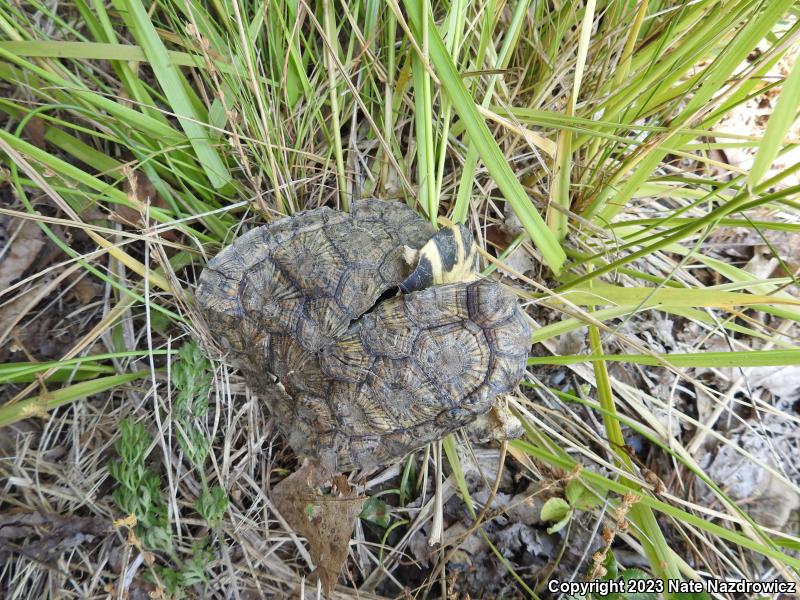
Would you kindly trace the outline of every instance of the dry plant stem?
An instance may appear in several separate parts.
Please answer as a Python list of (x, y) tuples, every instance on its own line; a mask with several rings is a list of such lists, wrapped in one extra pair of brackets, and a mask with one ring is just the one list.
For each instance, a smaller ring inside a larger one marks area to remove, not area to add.
[(42, 283), (32, 288), (25, 291), (23, 297), (15, 299), (14, 303), (24, 301), (28, 304), (25, 308), (21, 308), (13, 318), (8, 320), (6, 327), (0, 331), (0, 345), (4, 344), (8, 336), (16, 326), (38, 303), (55, 289), (64, 280), (80, 269), (80, 264), (74, 264), (63, 270), (60, 274), (49, 279), (45, 279)]
[[(132, 241), (144, 241), (148, 239), (147, 235), (86, 223), (77, 223), (72, 220), (60, 218), (34, 213), (23, 212), (16, 210), (0, 208), (0, 215), (5, 215), (17, 219), (29, 220), (39, 223), (47, 223), (72, 228), (78, 228), (84, 230), (91, 230), (99, 234), (104, 234), (108, 236), (115, 236)], [(37, 272), (34, 276), (23, 279), (3, 291), (4, 294), (29, 281), (32, 277), (39, 276), (51, 270), (55, 270), (62, 267), (68, 262), (74, 262), (75, 258), (63, 263), (58, 263), (42, 271)], [(196, 252), (195, 249), (183, 244), (167, 240), (163, 238), (158, 238), (159, 245), (180, 251), (189, 252)], [(153, 233), (160, 232), (159, 228), (150, 228)], [(103, 247), (95, 252), (108, 252)], [(94, 256), (90, 253), (84, 256), (88, 257)]]
[[(498, 493), (507, 454), (508, 442), (504, 439), (500, 445), (500, 453), (498, 459), (498, 472), (489, 496), (481, 511), (473, 521), (473, 524), (459, 537), (462, 541), (466, 539), (478, 529), (483, 523)], [(454, 544), (453, 547), (441, 561), (437, 568), (437, 572), (444, 569), (444, 565), (450, 560), (458, 549), (459, 544)]]
[(470, 533), (479, 527), (485, 518), (498, 493), (501, 481), (508, 449), (508, 440), (502, 440), (500, 444), (500, 448), (498, 460), (498, 469), (496, 478), (490, 494), (483, 508), (466, 534)]
[(435, 493), (435, 500), (432, 526), (428, 541), (428, 545), (441, 544), (443, 531), (443, 500), (442, 495), (443, 477), (442, 462), (441, 458), (442, 454), (442, 444), (440, 440), (432, 444), (435, 463), (435, 474), (436, 481), (434, 495)]

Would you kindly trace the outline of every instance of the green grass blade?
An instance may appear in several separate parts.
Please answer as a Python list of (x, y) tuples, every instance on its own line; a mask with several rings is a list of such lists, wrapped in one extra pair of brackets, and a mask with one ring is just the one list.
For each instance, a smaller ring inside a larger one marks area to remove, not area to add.
[(707, 352), (666, 354), (654, 356), (635, 354), (627, 354), (609, 355), (603, 354), (537, 357), (531, 357), (527, 360), (529, 365), (540, 365), (559, 364), (563, 365), (602, 361), (621, 362), (653, 366), (695, 367), (718, 368), (794, 366), (800, 365), (800, 349), (789, 349), (787, 350), (759, 350), (720, 352)]
[[(591, 287), (575, 289), (565, 294), (564, 298), (577, 305), (628, 305), (646, 308), (704, 307), (719, 308), (729, 308), (773, 303), (800, 306), (800, 299), (788, 297), (780, 297), (763, 294), (758, 295), (717, 289), (712, 287), (701, 289), (634, 287), (625, 287), (597, 282)], [(738, 286), (752, 287), (752, 282)]]
[(442, 441), (442, 446), (448, 461), (451, 467), (454, 479), (467, 509), (473, 519), (477, 516), (473, 504), (460, 460), (458, 455), (456, 442), (453, 434), (448, 434)]
[[(546, 215), (547, 223), (559, 241), (563, 241), (567, 234), (568, 218), (566, 211), (570, 208), (570, 186), (573, 160), (572, 156), (573, 146), (572, 133), (564, 128), (559, 134), (557, 151), (551, 180), (550, 201)], [(575, 114), (585, 67), (594, 18), (595, 0), (588, 0), (585, 7), (580, 32), (572, 91), (567, 100), (566, 117), (571, 117)]]
[(767, 127), (748, 177), (748, 185), (752, 188), (757, 187), (762, 181), (784, 143), (784, 138), (795, 120), (800, 102), (800, 61), (796, 61), (789, 75), (786, 80), (777, 102), (768, 122)]
[(419, 202), (431, 223), (436, 227), (437, 221), (439, 200), (436, 196), (436, 185), (434, 163), (434, 150), (432, 126), (433, 118), (433, 110), (431, 94), (430, 76), (424, 67), (422, 59), (416, 56), (412, 56), (412, 70), (414, 86), (415, 120), (417, 159), (417, 180), (419, 188), (418, 198)]
[(142, 357), (150, 355), (157, 356), (173, 354), (177, 351), (157, 350), (150, 351), (144, 350), (136, 350), (113, 353), (93, 354), (66, 360), (53, 361), (8, 363), (0, 365), (0, 383), (4, 383), (33, 380), (33, 376), (56, 366), (60, 370), (68, 371), (74, 368), (90, 370), (95, 369), (101, 372), (107, 369), (113, 369), (111, 365), (89, 364), (84, 363), (94, 363), (105, 360)]
[(21, 420), (32, 417), (47, 417), (48, 411), (80, 399), (112, 389), (130, 382), (150, 375), (149, 369), (137, 372), (100, 378), (75, 384), (12, 404), (6, 404), (0, 407), (0, 428)]
[[(765, 4), (764, 10), (748, 21), (736, 36), (718, 56), (712, 65), (706, 69), (703, 83), (678, 116), (672, 120), (671, 125), (677, 128), (695, 116), (723, 86), (738, 66), (764, 37), (792, 4), (792, 0), (777, 0)], [(622, 209), (638, 187), (644, 183), (667, 154), (667, 150), (661, 145), (672, 137), (672, 144), (679, 147), (690, 140), (683, 136), (675, 136), (671, 134), (663, 137), (657, 145), (645, 155), (634, 157), (630, 163), (631, 175), (623, 184), (620, 179), (626, 174), (622, 168), (601, 191), (592, 203), (583, 212), (583, 216), (591, 217), (598, 213), (602, 222), (609, 222)], [(605, 204), (613, 194), (614, 202), (610, 204)]]
[[(664, 580), (680, 578), (680, 572), (651, 508), (638, 503), (630, 509), (629, 517), (641, 533), (637, 535), (643, 547), (654, 575)], [(598, 399), (602, 408), (606, 411), (602, 416), (604, 428), (609, 441), (612, 444), (616, 463), (630, 473), (635, 473), (632, 459), (623, 451), (625, 440), (617, 414), (612, 386), (605, 360), (594, 361), (593, 367), (595, 375)], [(602, 353), (600, 330), (595, 326), (589, 326), (590, 346), (593, 352)], [(631, 480), (623, 477), (621, 481), (637, 493), (641, 493), (641, 488)]]
[[(0, 41), (0, 48), (22, 57), (29, 57), (92, 60), (106, 60), (132, 62), (147, 62), (148, 58), (140, 46), (120, 43), (84, 42), (37, 40), (35, 41)], [(201, 56), (179, 51), (167, 51), (171, 63), (176, 66), (204, 68), (204, 62)]]
[[(84, 89), (76, 88), (76, 84), (34, 64), (23, 59), (0, 46), (0, 58), (7, 60), (11, 63), (17, 65), (26, 71), (35, 74), (58, 89), (69, 89), (72, 97), (91, 106), (104, 110), (126, 124), (131, 128), (151, 136), (171, 142), (180, 141), (183, 136), (173, 128), (155, 119), (114, 101), (101, 95)], [(4, 72), (0, 62), (0, 76), (14, 76), (12, 72)], [(19, 83), (19, 81), (9, 78), (10, 83)]]
[(164, 45), (151, 21), (143, 4), (138, 0), (114, 0), (114, 5), (123, 15), (127, 15), (131, 21), (133, 31), (141, 46), (164, 93), (168, 100), (196, 154), (197, 158), (213, 187), (217, 189), (223, 188), (231, 182), (231, 176), (224, 162), (213, 146), (200, 117), (186, 91), (187, 85), (183, 76), (173, 63)]
[[(431, 62), (443, 88), (448, 95), (455, 110), (464, 123), (465, 128), (490, 174), (540, 251), (545, 262), (556, 273), (560, 272), (567, 256), (529, 198), (516, 176), (510, 167), (484, 120), (477, 110), (474, 99), (470, 96), (435, 27), (429, 27), (427, 41)], [(408, 12), (415, 37), (418, 43), (423, 42), (423, 15), (420, 6), (411, 0), (405, 0), (405, 5)]]
[(324, 25), (327, 41), (325, 51), (325, 62), (328, 75), (329, 97), (334, 138), (333, 148), (336, 164), (336, 172), (340, 202), (343, 210), (348, 210), (349, 202), (343, 154), (340, 119), (339, 96), (335, 63), (339, 61), (338, 52), (338, 41), (333, 24), (333, 10), (330, 0), (323, 0)]
[[(474, 183), (474, 178), (479, 156), (477, 147), (470, 140), (462, 169), (453, 216), (454, 222), (463, 222), (466, 218)], [(501, 70), (506, 67), (512, 55), (512, 51), (518, 40), (530, 4), (530, 0), (518, 2), (515, 6), (500, 50), (497, 55), (494, 67)], [(484, 16), (478, 53), (475, 63), (475, 68), (481, 68), (486, 50), (490, 41), (490, 32), (493, 28), (493, 19), (495, 7), (494, 1), (488, 3)], [(485, 109), (490, 105), (498, 79), (498, 75), (492, 75), (488, 81), (482, 105)]]

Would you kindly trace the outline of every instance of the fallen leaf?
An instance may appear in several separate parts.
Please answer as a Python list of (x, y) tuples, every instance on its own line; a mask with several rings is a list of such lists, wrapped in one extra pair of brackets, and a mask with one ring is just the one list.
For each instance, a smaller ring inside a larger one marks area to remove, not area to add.
[(558, 336), (556, 354), (563, 356), (574, 354), (581, 354), (586, 350), (587, 346), (586, 331), (583, 329), (580, 329)]
[(0, 216), (0, 289), (4, 289), (16, 280), (22, 277), (24, 273), (36, 259), (45, 244), (41, 230), (33, 220), (19, 220)]
[[(790, 436), (775, 437), (779, 440), (777, 449), (773, 449), (757, 431), (746, 430), (742, 435), (732, 438), (733, 445), (723, 445), (715, 452), (709, 452), (701, 458), (707, 474), (715, 481), (724, 482), (723, 491), (734, 501), (740, 504), (754, 520), (762, 525), (780, 530), (784, 528), (794, 512), (800, 507), (800, 496), (795, 489), (754, 461), (758, 460), (775, 468), (773, 453), (778, 452), (793, 451)], [(703, 498), (708, 502), (714, 495), (702, 484), (700, 487)], [(754, 458), (744, 457), (737, 452), (738, 448), (746, 448)]]
[[(139, 171), (128, 171), (128, 176), (123, 185), (123, 189), (128, 197), (135, 202), (139, 202), (143, 204), (148, 202), (154, 206), (164, 208), (166, 204), (157, 191), (150, 179), (143, 173)], [(116, 207), (116, 214), (121, 220), (130, 224), (139, 225), (142, 221), (142, 215), (136, 209), (126, 206), (120, 205)]]
[(86, 271), (81, 271), (74, 274), (68, 279), (75, 282), (70, 289), (71, 295), (79, 302), (83, 305), (87, 305), (95, 298), (99, 295), (102, 289), (101, 285), (90, 277)]
[(473, 557), (487, 550), (489, 546), (486, 540), (480, 535), (478, 531), (472, 531), (468, 526), (458, 520), (444, 531), (442, 544), (444, 547), (457, 546), (458, 549), (449, 560), (450, 563), (461, 564), (470, 564)]
[(501, 224), (501, 228), (511, 237), (515, 237), (524, 231), (523, 225), (511, 207), (510, 203), (506, 202), (504, 206), (504, 213), (505, 221)]
[(773, 256), (768, 250), (765, 252), (759, 251), (762, 249), (757, 247), (753, 256), (744, 267), (743, 270), (753, 275), (759, 279), (767, 279), (779, 265), (779, 260)]
[(28, 120), (24, 128), (24, 131), (31, 143), (40, 149), (45, 150), (47, 145), (45, 138), (45, 125), (43, 119), (36, 117), (34, 117)]
[(273, 491), (276, 506), (289, 525), (308, 540), (310, 554), (316, 568), (312, 575), (318, 576), (327, 594), (331, 591), (346, 560), (349, 543), (355, 524), (367, 498), (357, 496), (344, 477), (333, 478), (333, 490), (337, 495), (326, 496), (321, 493), (319, 487), (328, 477), (319, 464), (307, 459), (300, 469), (276, 485)]
[(488, 245), (497, 248), (499, 252), (506, 248), (513, 238), (513, 236), (510, 236), (498, 226), (493, 224), (485, 228), (484, 235)]
[(530, 271), (534, 271), (539, 268), (540, 264), (524, 247), (518, 247), (507, 257), (503, 261), (510, 271), (504, 271), (505, 275), (514, 280), (519, 279), (512, 271), (524, 275)]
[(493, 542), (503, 555), (509, 558), (522, 554), (532, 558), (538, 556), (542, 557), (553, 556), (557, 548), (553, 537), (540, 528), (528, 526), (522, 523), (511, 523), (509, 526), (495, 533)]

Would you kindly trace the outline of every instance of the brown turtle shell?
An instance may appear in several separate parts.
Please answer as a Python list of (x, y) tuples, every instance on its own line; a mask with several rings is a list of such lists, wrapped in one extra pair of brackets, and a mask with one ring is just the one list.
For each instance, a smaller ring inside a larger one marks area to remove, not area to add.
[(377, 302), (386, 291), (396, 288), (411, 270), (404, 260), (404, 245), (418, 250), (433, 236), (433, 228), (402, 203), (366, 199), (352, 204), (350, 214), (323, 208), (300, 213), (248, 232), (212, 259), (200, 277), (196, 298), (212, 334), (244, 375), (249, 385), (269, 402), (278, 424), (296, 453), (317, 458), (332, 471), (366, 468), (386, 463), (464, 426), (491, 408), (493, 398), (514, 388), (523, 376), (530, 345), (530, 329), (514, 297), (493, 280), (441, 285)]

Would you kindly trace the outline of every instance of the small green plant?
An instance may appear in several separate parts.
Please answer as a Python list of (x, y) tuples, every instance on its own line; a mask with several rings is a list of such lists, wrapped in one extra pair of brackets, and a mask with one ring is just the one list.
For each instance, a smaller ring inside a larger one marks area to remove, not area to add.
[(404, 506), (415, 496), (417, 485), (417, 468), (416, 455), (412, 453), (406, 460), (401, 479), (399, 493), (399, 498), (400, 506)]
[(180, 568), (176, 568), (158, 565), (154, 566), (155, 579), (164, 589), (167, 596), (173, 600), (181, 600), (188, 597), (192, 597), (187, 591), (191, 586), (208, 583), (208, 566), (213, 558), (213, 553), (209, 547), (207, 538), (203, 538), (197, 543), (193, 544), (189, 558), (180, 561)]
[[(599, 581), (619, 581), (622, 592), (613, 592), (605, 595), (593, 594), (588, 595), (591, 600), (655, 600), (657, 594), (656, 590), (663, 589), (663, 582), (653, 579), (652, 575), (640, 569), (632, 568), (620, 569), (613, 552), (608, 551), (603, 565), (607, 572)], [(647, 590), (649, 586), (653, 590)]]
[[(621, 568), (612, 551), (608, 550), (602, 564), (605, 574), (596, 581), (616, 582), (615, 590), (605, 594), (592, 593), (588, 595), (588, 600), (653, 600), (663, 596), (666, 587), (663, 581), (654, 578), (652, 574), (638, 568)], [(708, 592), (681, 593), (680, 600), (711, 600)]]
[[(135, 516), (137, 520), (136, 533), (146, 550), (165, 552), (171, 560), (171, 565), (155, 564), (149, 578), (163, 589), (167, 596), (176, 600), (187, 597), (187, 588), (207, 581), (207, 569), (213, 557), (208, 536), (201, 537), (193, 546), (188, 558), (178, 556), (174, 549), (168, 518), (167, 505), (161, 493), (161, 477), (145, 465), (152, 438), (143, 425), (127, 418), (120, 424), (121, 434), (114, 446), (120, 458), (109, 463), (109, 472), (119, 485), (113, 493), (114, 500), (121, 511)], [(172, 378), (177, 392), (172, 414), (179, 446), (190, 463), (199, 470), (202, 486), (195, 508), (212, 529), (218, 526), (228, 506), (228, 496), (220, 485), (209, 486), (203, 468), (204, 463), (211, 449), (211, 443), (200, 424), (208, 412), (208, 396), (211, 385), (210, 365), (195, 343), (187, 343), (181, 347), (172, 369)]]
[(218, 486), (209, 487), (203, 466), (211, 448), (211, 441), (201, 426), (202, 421), (208, 412), (208, 398), (211, 387), (211, 365), (195, 342), (187, 342), (180, 349), (172, 368), (172, 380), (177, 391), (173, 415), (177, 427), (179, 444), (184, 454), (192, 465), (197, 468), (202, 488), (196, 504), (197, 511), (212, 527), (218, 525), (228, 506), (228, 499), (223, 488)]
[(197, 425), (188, 421), (178, 422), (178, 443), (183, 453), (191, 464), (199, 469), (201, 468), (210, 450), (210, 441), (204, 432), (199, 429)]
[(184, 454), (192, 465), (199, 469), (201, 474), (203, 464), (210, 450), (210, 441), (200, 426), (200, 422), (208, 413), (208, 396), (211, 384), (210, 363), (203, 355), (199, 347), (193, 342), (187, 342), (180, 348), (177, 359), (172, 365), (172, 381), (176, 390), (176, 397), (173, 408), (173, 418), (177, 426), (179, 444)]
[(386, 502), (377, 497), (370, 497), (365, 503), (359, 517), (363, 520), (373, 523), (383, 528), (388, 527), (391, 521), (391, 517), (389, 509)]
[(120, 510), (127, 514), (133, 514), (137, 521), (136, 532), (147, 549), (168, 551), (171, 547), (171, 538), (167, 508), (160, 491), (161, 478), (146, 466), (145, 462), (151, 440), (144, 426), (127, 418), (120, 423), (121, 434), (114, 446), (120, 458), (109, 463), (109, 473), (119, 484), (113, 493), (113, 498)]
[(178, 353), (178, 359), (174, 362), (172, 370), (172, 380), (177, 392), (174, 408), (176, 417), (181, 420), (191, 417), (202, 418), (208, 413), (208, 397), (211, 386), (211, 366), (196, 343), (188, 342), (181, 347)]
[(599, 496), (575, 478), (569, 481), (565, 489), (565, 498), (553, 497), (547, 500), (542, 507), (540, 517), (542, 521), (555, 523), (546, 530), (551, 534), (561, 530), (570, 522), (576, 510), (587, 511), (597, 506), (603, 501)]
[(215, 528), (218, 525), (228, 507), (228, 498), (223, 488), (215, 484), (210, 489), (204, 488), (199, 495), (196, 506), (198, 512), (208, 524)]

